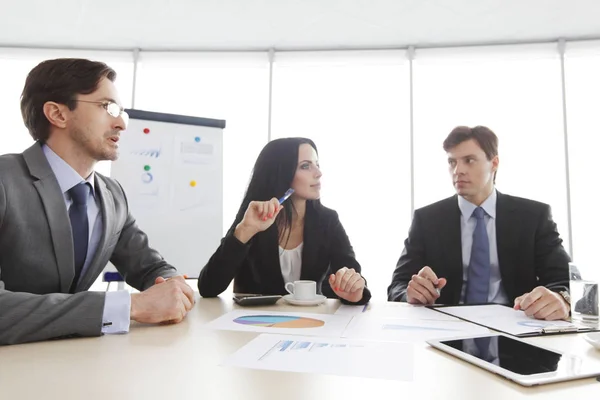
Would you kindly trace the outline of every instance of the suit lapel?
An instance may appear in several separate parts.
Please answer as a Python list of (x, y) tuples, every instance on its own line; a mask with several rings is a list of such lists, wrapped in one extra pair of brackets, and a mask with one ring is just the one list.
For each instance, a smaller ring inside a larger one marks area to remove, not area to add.
[[(442, 209), (442, 213), (439, 217), (439, 221), (447, 221), (447, 223), (439, 225), (439, 236), (441, 243), (440, 247), (444, 253), (445, 264), (439, 268), (435, 268), (442, 272), (437, 275), (447, 278), (448, 290), (442, 291), (441, 303), (447, 303), (458, 304), (460, 300), (460, 295), (462, 288), (463, 280), (462, 247), (460, 211), (456, 194), (448, 199)], [(446, 293), (453, 298), (448, 299), (443, 295)]]
[(102, 221), (102, 232), (101, 237), (91, 263), (79, 283), (77, 289), (85, 290), (91, 286), (95, 280), (98, 274), (105, 266), (100, 262), (105, 258), (104, 253), (108, 239), (114, 230), (115, 212), (116, 214), (113, 196), (106, 186), (103, 180), (99, 178), (95, 173), (95, 180), (96, 192), (99, 196), (101, 205), (100, 209)]
[(515, 223), (514, 205), (512, 199), (508, 196), (497, 192), (496, 219), (496, 240), (497, 246), (499, 267), (504, 288), (510, 298), (514, 291), (513, 282), (515, 282), (515, 266), (512, 257), (515, 248), (515, 243), (518, 241), (520, 228), (519, 224)]
[(65, 206), (64, 197), (57, 180), (44, 154), (39, 143), (35, 143), (22, 154), (32, 176), (38, 179), (33, 184), (39, 194), (49, 224), (54, 252), (58, 269), (60, 284), (60, 289), (62, 293), (68, 293), (75, 274), (74, 265), (74, 253), (71, 228), (67, 211)]

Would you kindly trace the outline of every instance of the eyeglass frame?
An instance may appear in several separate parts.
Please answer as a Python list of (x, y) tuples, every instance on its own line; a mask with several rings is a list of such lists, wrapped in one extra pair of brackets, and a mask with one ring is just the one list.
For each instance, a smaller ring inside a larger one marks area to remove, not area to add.
[[(110, 116), (115, 117), (113, 118), (123, 117), (124, 120), (127, 125), (128, 119), (129, 121), (129, 116), (123, 107), (113, 101), (93, 101), (81, 100), (77, 99), (72, 101), (77, 102), (81, 102), (93, 104), (101, 104), (102, 106)], [(116, 115), (115, 115), (109, 111), (109, 107), (111, 106), (114, 105), (118, 107), (119, 111), (120, 112)]]

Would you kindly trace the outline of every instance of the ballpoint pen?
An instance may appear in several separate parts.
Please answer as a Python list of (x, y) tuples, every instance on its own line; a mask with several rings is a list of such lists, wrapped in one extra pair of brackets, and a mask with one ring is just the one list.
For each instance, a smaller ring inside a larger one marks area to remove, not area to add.
[(290, 188), (291, 189), (288, 189), (282, 197), (278, 200), (280, 205), (286, 200), (294, 193), (294, 189)]

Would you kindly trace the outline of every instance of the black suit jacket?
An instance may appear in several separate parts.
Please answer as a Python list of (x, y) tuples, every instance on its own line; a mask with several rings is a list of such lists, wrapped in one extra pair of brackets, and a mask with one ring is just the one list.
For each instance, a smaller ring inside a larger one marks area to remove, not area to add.
[[(555, 291), (568, 290), (569, 280), (569, 271), (568, 264), (570, 258), (564, 249), (556, 225), (552, 219), (550, 207), (546, 204), (522, 198), (502, 194), (498, 191), (496, 209), (496, 235), (499, 265), (503, 286), (510, 301), (538, 286), (544, 286)], [(406, 290), (413, 274), (417, 274), (422, 267), (427, 266), (431, 267), (438, 277), (447, 278), (447, 283), (436, 303), (443, 304), (459, 304), (463, 280), (463, 272), (460, 212), (456, 195), (415, 211), (408, 238), (405, 241), (405, 247), (394, 271), (391, 284), (388, 288), (388, 301), (406, 301)]]
[[(198, 287), (202, 297), (216, 297), (225, 290), (234, 279), (234, 293), (257, 293), (265, 295), (282, 295), (287, 293), (281, 271), (279, 255), (278, 230), (275, 223), (264, 232), (257, 233), (247, 244), (241, 243), (234, 235), (235, 227), (240, 221), (236, 220), (222, 241), (219, 247), (199, 274)], [(337, 298), (328, 282), (328, 276), (343, 267), (354, 268), (357, 272), (361, 272), (361, 266), (357, 261), (348, 237), (335, 211), (309, 201), (306, 208), (302, 255), (301, 280), (316, 280), (318, 292), (330, 298)], [(355, 304), (366, 304), (372, 295), (365, 287), (362, 300)]]

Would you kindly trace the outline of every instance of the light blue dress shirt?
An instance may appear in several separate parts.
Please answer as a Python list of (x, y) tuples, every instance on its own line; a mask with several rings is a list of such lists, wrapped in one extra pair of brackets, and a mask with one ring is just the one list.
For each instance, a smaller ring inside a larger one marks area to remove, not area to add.
[[(509, 300), (503, 287), (500, 272), (498, 257), (496, 235), (496, 213), (497, 193), (495, 188), (491, 194), (481, 205), (486, 214), (484, 217), (489, 243), (490, 255), (490, 281), (488, 297), (488, 303), (509, 304)], [(460, 303), (463, 304), (465, 300), (466, 290), (468, 279), (468, 269), (470, 261), (473, 239), (473, 235), (476, 225), (476, 218), (472, 215), (477, 206), (471, 203), (458, 195), (458, 203), (461, 214), (461, 235), (462, 251), (463, 273), (463, 283), (461, 292)]]
[[(66, 162), (46, 145), (42, 145), (42, 149), (57, 180), (64, 197), (65, 205), (68, 210), (73, 201), (67, 191), (76, 185), (85, 181), (89, 183), (92, 189), (87, 202), (87, 209), (89, 228), (89, 239), (86, 259), (81, 272), (80, 279), (85, 275), (93, 259), (102, 236), (103, 225), (100, 200), (96, 193), (94, 172), (85, 180)], [(103, 314), (103, 324), (102, 333), (125, 333), (129, 331), (130, 321), (130, 312), (131, 300), (128, 291), (106, 292)]]

